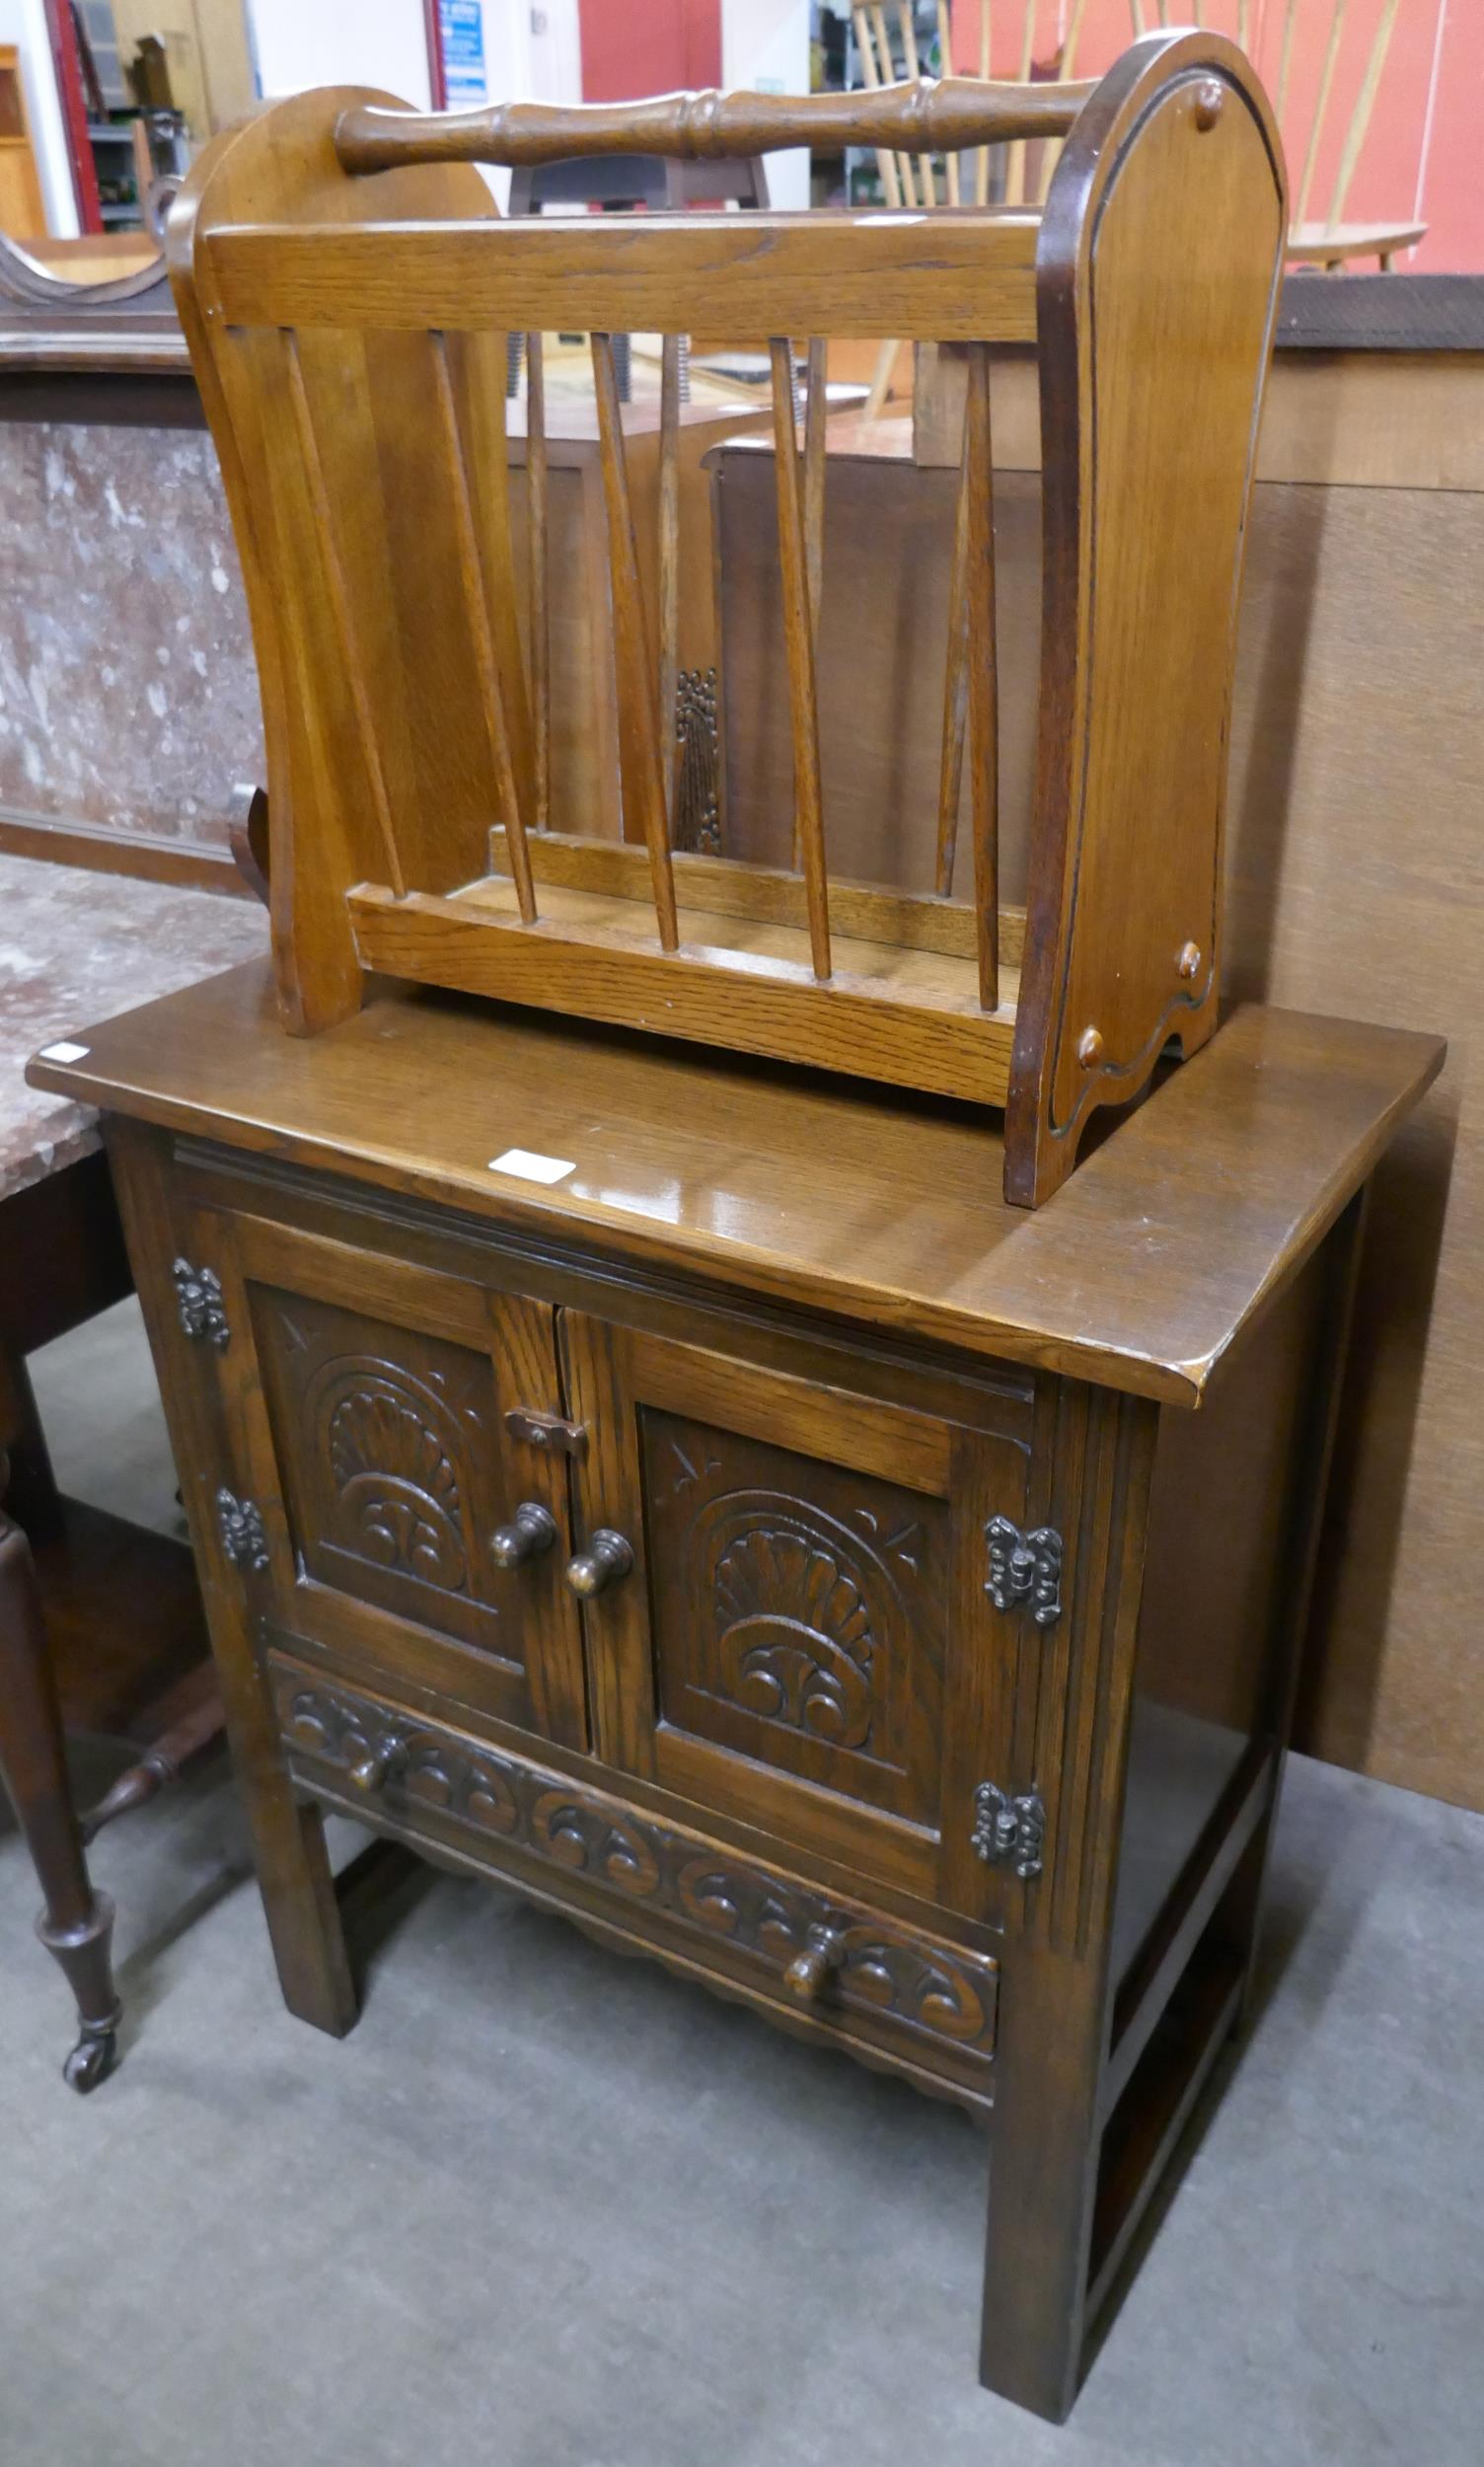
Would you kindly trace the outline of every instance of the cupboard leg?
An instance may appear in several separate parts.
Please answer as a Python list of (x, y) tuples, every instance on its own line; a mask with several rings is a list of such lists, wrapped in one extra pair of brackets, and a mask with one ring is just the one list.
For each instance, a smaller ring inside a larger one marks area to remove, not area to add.
[[(232, 1672), (221, 1670), (236, 1775), (246, 1803), (253, 1837), (259, 1886), (281, 1991), (290, 2013), (333, 2036), (342, 2037), (354, 2026), (359, 2008), (320, 1810), (297, 1801), (280, 1763), (256, 1669), (245, 1675), (245, 1685), (234, 1688)], [(254, 1701), (249, 1711), (240, 1699), (250, 1691)]]
[(1042, 1951), (1010, 1977), (1002, 2006), (996, 2109), (992, 2120), (988, 2226), (981, 2354), (982, 2385), (1056, 2424), (1066, 2420), (1079, 2384), (1098, 2154), (1097, 2084), (1106, 2003), (1100, 1964)]
[[(30, 1543), (19, 1526), (0, 1511), (0, 1775), (9, 1790), (41, 1887), (44, 1906), (37, 1923), (38, 1939), (59, 1963), (77, 2003), (80, 2036), (64, 2066), (64, 2078), (81, 2093), (103, 2081), (114, 2063), (120, 2007), (111, 1972), (112, 1905), (92, 1889), (66, 1771), (63, 1736)], [(0, 1498), (4, 1494), (9, 1465), (0, 1455)]]
[[(133, 1125), (110, 1124), (110, 1159), (130, 1253), (140, 1269), (138, 1287), (191, 1529), (235, 1776), (249, 1820), (260, 1896), (282, 1994), (293, 2015), (335, 2037), (346, 2035), (359, 2009), (320, 1814), (297, 1801), (280, 1757), (277, 1734), (255, 1650), (249, 1576), (226, 1558), (214, 1500), (222, 1468), (232, 1463), (235, 1429), (215, 1379), (201, 1377), (200, 1349), (182, 1329), (178, 1299), (167, 1263), (191, 1241), (185, 1225), (176, 1223), (162, 1146)], [(228, 1294), (228, 1317), (241, 1327), (249, 1314), (239, 1283)], [(224, 1356), (229, 1386), (243, 1358), (240, 1346)]]

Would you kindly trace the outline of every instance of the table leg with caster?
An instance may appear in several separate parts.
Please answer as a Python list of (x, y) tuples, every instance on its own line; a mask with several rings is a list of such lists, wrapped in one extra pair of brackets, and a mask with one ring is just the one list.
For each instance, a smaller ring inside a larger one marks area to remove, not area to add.
[[(30, 1545), (23, 1531), (0, 1508), (0, 1765), (44, 1895), (37, 1934), (61, 1967), (76, 2000), (81, 2034), (64, 2066), (65, 2079), (81, 2093), (93, 2089), (113, 2066), (120, 2007), (112, 1976), (111, 1949), (113, 1910), (108, 1897), (93, 1892), (67, 1775), (61, 1721), (48, 1659), (43, 1619)], [(0, 1455), (0, 1501), (8, 1479), (8, 1460)]]

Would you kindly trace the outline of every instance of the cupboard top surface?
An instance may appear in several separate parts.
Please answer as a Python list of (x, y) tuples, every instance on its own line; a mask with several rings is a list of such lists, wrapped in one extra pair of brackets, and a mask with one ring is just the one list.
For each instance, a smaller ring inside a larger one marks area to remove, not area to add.
[[(1002, 1136), (993, 1116), (894, 1099), (889, 1092), (597, 1033), (545, 1017), (380, 987), (358, 1016), (313, 1039), (292, 1039), (279, 1026), (268, 966), (255, 961), (96, 1028), (66, 1031), (86, 1052), (69, 1064), (35, 1060), (31, 1080), (113, 1112), (447, 1204), (528, 1237), (582, 1237), (613, 1253), (998, 1358), (1068, 1373), (1159, 1400), (1195, 1406), (1245, 1325), (1311, 1249), (1441, 1067), (1446, 1047), (1435, 1037), (1246, 1005), (1113, 1134), (1047, 1207), (1030, 1216), (1001, 1199)], [(490, 1169), (511, 1149), (571, 1163), (549, 1185)]]

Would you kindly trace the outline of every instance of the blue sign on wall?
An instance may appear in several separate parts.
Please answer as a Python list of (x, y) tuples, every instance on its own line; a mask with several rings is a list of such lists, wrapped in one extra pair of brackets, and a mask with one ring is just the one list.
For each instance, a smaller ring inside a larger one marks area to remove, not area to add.
[(451, 108), (486, 100), (482, 0), (439, 0), (439, 28), (446, 96)]

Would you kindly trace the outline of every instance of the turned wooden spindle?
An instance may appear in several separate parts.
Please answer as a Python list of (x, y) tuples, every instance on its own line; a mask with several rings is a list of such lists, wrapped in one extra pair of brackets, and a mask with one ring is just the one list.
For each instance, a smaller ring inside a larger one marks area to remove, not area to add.
[[(1096, 83), (992, 82), (984, 49), (981, 77), (888, 81), (877, 61), (867, 8), (852, 11), (866, 31), (860, 45), (867, 90), (801, 97), (705, 91), (651, 98), (629, 104), (567, 106), (518, 101), (463, 112), (429, 113), (384, 105), (354, 105), (337, 115), (332, 136), (340, 168), (352, 177), (420, 164), (467, 162), (518, 166), (604, 155), (658, 154), (676, 160), (712, 160), (802, 147), (830, 153), (849, 145), (874, 148), (910, 165), (910, 156), (1067, 133)], [(916, 189), (908, 196), (899, 188), (894, 203), (916, 204)]]

